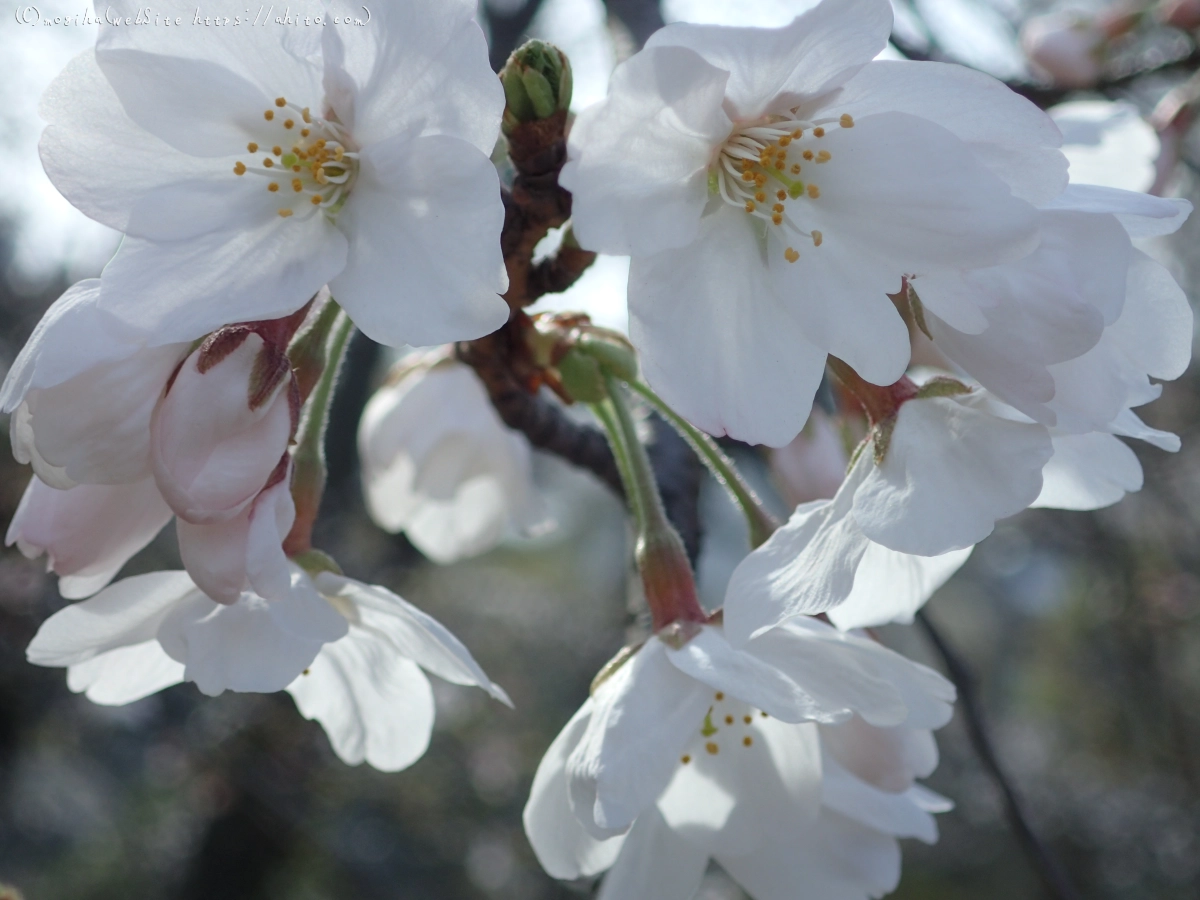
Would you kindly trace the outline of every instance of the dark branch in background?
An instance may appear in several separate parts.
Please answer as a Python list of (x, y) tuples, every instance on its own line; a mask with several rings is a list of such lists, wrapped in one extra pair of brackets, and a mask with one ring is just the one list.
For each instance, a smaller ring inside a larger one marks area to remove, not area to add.
[(605, 0), (605, 5), (610, 15), (615, 16), (630, 34), (638, 48), (642, 47), (652, 34), (665, 24), (661, 12), (660, 4), (654, 0)]
[(977, 695), (974, 675), (923, 610), (917, 613), (917, 619), (942, 660), (947, 673), (958, 690), (958, 700), (971, 743), (984, 766), (1003, 795), (1008, 821), (1021, 847), (1033, 863), (1047, 890), (1058, 900), (1084, 900), (1069, 879), (1065, 871), (1033, 829), (1025, 812), (1023, 805), (1000, 762), (989, 735)]
[(490, 32), (489, 53), (492, 68), (497, 71), (503, 67), (510, 54), (526, 35), (528, 29), (540, 8), (543, 0), (526, 0), (523, 6), (511, 14), (502, 14), (497, 12), (488, 4), (484, 3), (483, 12)]

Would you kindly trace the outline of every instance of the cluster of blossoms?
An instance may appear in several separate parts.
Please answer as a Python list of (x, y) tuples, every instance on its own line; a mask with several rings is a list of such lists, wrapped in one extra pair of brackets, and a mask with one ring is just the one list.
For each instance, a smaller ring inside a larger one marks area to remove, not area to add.
[[(911, 617), (1001, 519), (1031, 506), (1094, 510), (1141, 486), (1141, 467), (1122, 437), (1176, 450), (1177, 438), (1146, 426), (1135, 412), (1189, 364), (1192, 314), (1175, 280), (1133, 242), (1179, 228), (1189, 204), (1070, 180), (1060, 130), (1048, 116), (992, 78), (953, 65), (877, 60), (892, 28), (887, 0), (826, 0), (782, 29), (669, 25), (613, 73), (608, 98), (573, 121), (560, 180), (573, 199), (569, 252), (629, 255), (629, 340), (568, 315), (532, 319), (520, 309), (531, 269), (518, 265), (492, 149), (502, 132), (519, 164), (531, 129), (566, 120), (571, 70), (557, 50), (536, 46), (495, 78), (468, 0), (413, 2), (377, 9), (370, 29), (187, 34), (109, 28), (46, 92), (42, 152), (48, 174), (75, 206), (126, 235), (101, 278), (76, 284), (48, 310), (0, 392), (16, 456), (35, 472), (7, 537), (30, 557), (45, 553), (69, 604), (44, 624), (27, 652), (32, 663), (68, 667), (68, 685), (99, 703), (122, 704), (185, 680), (207, 693), (288, 690), (346, 762), (400, 770), (425, 752), (434, 714), (426, 672), (506, 698), (447, 629), (388, 590), (352, 580), (310, 542), (325, 477), (321, 445), (338, 366), (353, 327), (389, 346), (471, 342), (502, 330), (525, 383), (589, 405), (607, 435), (636, 525), (636, 556), (654, 633), (615, 656), (540, 763), (524, 815), (529, 840), (548, 873), (568, 880), (606, 873), (601, 898), (692, 897), (713, 858), (754, 897), (878, 898), (899, 880), (898, 837), (933, 841), (945, 800), (918, 784), (938, 762), (932, 733), (950, 718), (954, 686), (859, 630)], [(529, 441), (508, 428), (477, 372), (444, 347), (405, 357), (365, 409), (358, 435), (370, 514), (442, 564), (485, 551), (506, 535), (550, 527), (532, 477)], [(747, 515), (751, 543), (717, 612), (700, 607), (690, 562), (664, 511), (627, 397), (630, 388), (681, 430)], [(772, 521), (710, 436), (727, 435), (752, 444), (811, 449), (785, 467), (820, 482), (782, 526)], [(110, 581), (173, 519), (183, 569)], [(812, 406), (823, 380), (835, 385), (843, 424), (861, 439), (846, 458), (831, 420)]]

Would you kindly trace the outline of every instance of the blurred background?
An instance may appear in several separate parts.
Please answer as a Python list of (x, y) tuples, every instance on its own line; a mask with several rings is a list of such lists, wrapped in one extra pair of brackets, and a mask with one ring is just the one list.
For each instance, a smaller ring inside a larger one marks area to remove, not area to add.
[[(28, 665), (23, 650), (41, 622), (62, 605), (52, 577), (10, 548), (0, 552), (0, 878), (31, 900), (292, 900), (466, 898), (533, 900), (589, 895), (591, 885), (562, 885), (542, 874), (522, 833), (520, 812), (540, 754), (585, 696), (593, 673), (619, 648), (632, 621), (626, 531), (620, 506), (602, 485), (556, 459), (538, 456), (536, 473), (559, 528), (534, 540), (514, 541), (474, 561), (435, 568), (403, 538), (381, 533), (366, 517), (357, 476), (354, 437), (358, 414), (382, 372), (378, 350), (361, 339), (353, 345), (330, 431), (331, 481), (316, 540), (354, 577), (390, 587), (448, 624), (515, 700), (515, 712), (489, 701), (482, 692), (437, 683), (438, 719), (430, 752), (408, 771), (390, 776), (337, 761), (319, 726), (299, 717), (288, 695), (227, 694), (211, 700), (186, 684), (123, 708), (98, 707), (68, 691), (63, 671)], [(1200, 891), (1200, 377), (1189, 373), (1143, 413), (1151, 425), (1180, 433), (1184, 448), (1177, 456), (1136, 445), (1146, 471), (1145, 489), (1095, 514), (1033, 510), (1003, 523), (927, 608), (973, 669), (995, 745), (1038, 830), (1088, 898), (1196, 898)], [(1098, 3), (1078, 5), (1065, 32), (1060, 6), (1033, 0), (895, 0), (894, 52), (967, 64), (1003, 79), (1041, 105), (1108, 98), (1130, 104), (1101, 127), (1073, 106), (1059, 117), (1078, 143), (1071, 171), (1098, 180), (1200, 200), (1200, 131), (1190, 130), (1200, 3), (1141, 4), (1132, 17)], [(37, 97), (68, 59), (95, 40), (92, 28), (23, 26), (5, 10), (0, 18), (0, 374), (8, 366), (46, 307), (72, 281), (96, 275), (115, 247), (116, 236), (73, 210), (48, 184), (37, 160)], [(800, 0), (489, 0), (482, 6), (496, 68), (525, 35), (555, 40), (574, 62), (577, 109), (603, 97), (609, 70), (666, 20), (777, 26), (811, 4)], [(908, 841), (899, 898), (998, 900), (1047, 896), (1007, 825), (1000, 795), (973, 752), (960, 716), (938, 735), (944, 760), (929, 785), (958, 803), (941, 821), (942, 841), (933, 848)], [(716, 598), (743, 548), (735, 514), (711, 482), (700, 494), (705, 534), (700, 570), (705, 597)], [(604, 325), (623, 326), (625, 261), (601, 258), (580, 284), (550, 306), (588, 309)], [(1194, 296), (1200, 286), (1200, 222), (1151, 248)], [(0, 452), (0, 524), (7, 526), (30, 475)], [(126, 574), (178, 566), (170, 529), (128, 566)], [(939, 664), (920, 631), (895, 626), (880, 633), (886, 642), (918, 660)], [(747, 472), (782, 508), (765, 455), (753, 448), (734, 447)], [(740, 891), (715, 869), (701, 891), (705, 900), (738, 900)], [(82, 13), (82, 2), (40, 6), (42, 18)]]

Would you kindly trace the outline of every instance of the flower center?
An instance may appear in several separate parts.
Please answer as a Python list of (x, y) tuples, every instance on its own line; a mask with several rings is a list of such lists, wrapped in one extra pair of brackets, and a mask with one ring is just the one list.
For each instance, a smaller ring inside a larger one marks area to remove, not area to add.
[(707, 712), (699, 729), (680, 759), (681, 764), (686, 765), (696, 761), (756, 746), (756, 731), (755, 726), (759, 719), (767, 718), (767, 713), (753, 709), (741, 701), (729, 698), (722, 692), (715, 692), (714, 703)]
[(745, 213), (787, 233), (788, 238), (784, 256), (789, 263), (797, 262), (801, 254), (792, 245), (799, 236), (818, 248), (824, 239), (821, 230), (805, 230), (796, 220), (797, 201), (817, 201), (821, 195), (819, 186), (805, 167), (821, 165), (832, 159), (830, 151), (819, 147), (829, 128), (852, 128), (855, 120), (847, 113), (837, 118), (807, 120), (778, 116), (746, 126), (734, 132), (720, 149), (709, 171), (709, 193), (718, 194), (728, 204), (743, 209)]
[(358, 172), (358, 153), (346, 129), (338, 121), (313, 116), (307, 107), (301, 108), (280, 97), (274, 101), (276, 107), (263, 111), (264, 127), (261, 141), (251, 141), (246, 148), (250, 154), (263, 154), (259, 159), (236, 163), (233, 170), (238, 177), (249, 173), (267, 178), (265, 189), (279, 197), (278, 215), (285, 218), (298, 214), (308, 217), (320, 210), (331, 217), (340, 209), (349, 194)]

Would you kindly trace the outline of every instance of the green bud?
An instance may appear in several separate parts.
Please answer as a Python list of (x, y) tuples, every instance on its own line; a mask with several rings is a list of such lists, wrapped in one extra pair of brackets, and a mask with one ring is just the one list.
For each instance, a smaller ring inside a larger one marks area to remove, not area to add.
[(507, 101), (503, 125), (508, 132), (520, 124), (546, 118), (568, 108), (571, 100), (573, 79), (568, 59), (556, 46), (532, 39), (513, 52), (500, 74)]
[(586, 355), (577, 348), (572, 348), (563, 357), (556, 366), (563, 385), (570, 397), (578, 402), (597, 403), (607, 398), (608, 394), (600, 366), (596, 360)]
[(622, 380), (627, 382), (636, 380), (638, 375), (638, 364), (635, 350), (625, 337), (618, 332), (607, 329), (592, 326), (582, 330), (576, 342), (578, 349), (597, 361), (602, 369)]

